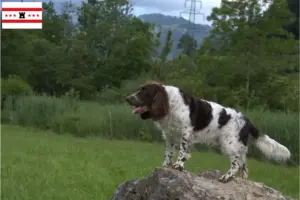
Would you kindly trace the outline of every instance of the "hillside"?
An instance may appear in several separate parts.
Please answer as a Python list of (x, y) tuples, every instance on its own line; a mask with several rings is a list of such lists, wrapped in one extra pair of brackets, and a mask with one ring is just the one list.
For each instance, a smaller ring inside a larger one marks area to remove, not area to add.
[(211, 29), (212, 28), (208, 25), (204, 25), (198, 24), (193, 25), (187, 20), (181, 17), (168, 16), (161, 14), (153, 13), (155, 14), (146, 14), (138, 16), (140, 19), (146, 22), (156, 24), (157, 29), (155, 30), (159, 31), (158, 27), (161, 26), (162, 30), (161, 38), (160, 40), (162, 45), (160, 46), (159, 50), (161, 50), (163, 45), (165, 42), (168, 30), (171, 29), (173, 32), (172, 38), (173, 42), (173, 46), (170, 54), (167, 58), (171, 59), (176, 56), (179, 52), (180, 51), (176, 48), (179, 40), (184, 33), (188, 30), (190, 30), (194, 37), (197, 41), (198, 45), (200, 46), (203, 40), (209, 33)]

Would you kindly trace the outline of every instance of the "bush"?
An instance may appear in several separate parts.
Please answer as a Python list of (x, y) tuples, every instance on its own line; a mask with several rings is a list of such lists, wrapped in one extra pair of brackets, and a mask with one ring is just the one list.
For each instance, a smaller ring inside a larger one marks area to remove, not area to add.
[(281, 71), (287, 67), (294, 68), (294, 57), (280, 57), (275, 59), (274, 57), (253, 58), (228, 56), (198, 56), (194, 61), (184, 56), (179, 56), (178, 58), (164, 64), (160, 63), (160, 69), (158, 74), (169, 84), (173, 84), (185, 90), (194, 96), (217, 102), (229, 106), (249, 108), (261, 107), (262, 105), (273, 111), (279, 110), (286, 111), (288, 110), (299, 111), (299, 73), (294, 72), (289, 74), (285, 74)]
[(145, 82), (146, 81), (151, 79), (149, 75), (142, 74), (142, 75), (136, 78), (136, 79), (124, 81), (121, 86), (120, 88), (107, 87), (101, 91), (102, 92), (96, 94), (93, 99), (98, 102), (103, 104), (120, 103), (124, 103), (127, 95), (137, 90), (139, 86)]
[(6, 100), (4, 104), (4, 108), (2, 111), (2, 122), (9, 121), (12, 123), (25, 126), (29, 126), (36, 127), (44, 129), (51, 129), (51, 124), (55, 118), (67, 112), (76, 111), (76, 106), (70, 102), (67, 98), (63, 98), (59, 99), (54, 97), (42, 96), (35, 96), (17, 97), (9, 96)]
[[(167, 62), (163, 62), (158, 60), (153, 61), (153, 66), (148, 75), (142, 75), (135, 79), (124, 82), (120, 88), (106, 88), (99, 93), (95, 98), (98, 102), (111, 103), (115, 103), (124, 102), (125, 97), (128, 93), (133, 91), (146, 80), (154, 80), (177, 86), (195, 97), (202, 98), (208, 100), (215, 101), (226, 106), (249, 108), (264, 107), (273, 111), (279, 110), (284, 111), (292, 110), (293, 111), (299, 111), (299, 75), (294, 73), (290, 75), (286, 75), (280, 72), (281, 67), (288, 65), (293, 57), (281, 60), (276, 58), (276, 62), (269, 60), (274, 58), (265, 57), (264, 60), (250, 60), (245, 63), (246, 58), (239, 58), (227, 56), (206, 56), (198, 57), (195, 61), (184, 55), (180, 55), (175, 59)], [(251, 70), (247, 69), (251, 66)]]
[(13, 107), (13, 99), (20, 96), (26, 96), (32, 94), (32, 89), (29, 84), (24, 81), (19, 77), (15, 76), (9, 76), (9, 77), (5, 79), (1, 78), (1, 109), (3, 108), (4, 104), (8, 97), (12, 97), (11, 102)]
[[(139, 140), (151, 142), (156, 141), (161, 141), (161, 133), (156, 129), (151, 121), (145, 120), (140, 120), (138, 115), (132, 115), (130, 106), (123, 104), (100, 104), (96, 102), (80, 102), (76, 100), (69, 100), (70, 97), (58, 98), (46, 96), (30, 96), (26, 97), (21, 97), (16, 100), (16, 107), (12, 107), (8, 99), (2, 112), (2, 122), (35, 127), (43, 129), (50, 129), (58, 133), (70, 133), (76, 136), (84, 137), (94, 135), (106, 138)], [(263, 132), (286, 146), (291, 150), (294, 162), (299, 162), (299, 148), (298, 144), (299, 138), (299, 118), (298, 113), (271, 112), (263, 110), (249, 110), (244, 112), (257, 127)], [(250, 148), (249, 151), (250, 156), (261, 158), (261, 153), (254, 148)], [(208, 147), (200, 147), (204, 150)]]
[(23, 96), (32, 94), (32, 89), (30, 86), (30, 85), (20, 78), (16, 76), (9, 76), (9, 77), (5, 79), (1, 78), (1, 94), (6, 97), (9, 96)]
[(7, 100), (2, 111), (2, 122), (16, 124), (24, 126), (28, 126), (37, 127), (43, 129), (50, 129), (58, 133), (70, 133), (79, 136), (89, 136), (93, 135), (100, 136), (107, 138), (124, 139), (133, 139), (151, 141), (160, 141), (160, 134), (153, 125), (147, 121), (140, 121), (138, 116), (133, 116), (131, 113), (131, 109), (129, 106), (122, 104), (104, 104), (102, 105), (96, 102), (85, 102), (71, 101), (68, 97), (60, 98), (45, 96), (29, 96), (27, 97), (22, 97), (15, 100), (16, 107), (12, 107), (11, 98)]

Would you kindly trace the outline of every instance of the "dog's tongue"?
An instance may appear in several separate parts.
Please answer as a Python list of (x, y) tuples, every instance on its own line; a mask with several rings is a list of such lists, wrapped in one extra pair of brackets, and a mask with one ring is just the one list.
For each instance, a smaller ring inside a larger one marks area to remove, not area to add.
[(142, 107), (135, 107), (132, 112), (133, 113), (140, 113), (144, 111), (144, 108)]

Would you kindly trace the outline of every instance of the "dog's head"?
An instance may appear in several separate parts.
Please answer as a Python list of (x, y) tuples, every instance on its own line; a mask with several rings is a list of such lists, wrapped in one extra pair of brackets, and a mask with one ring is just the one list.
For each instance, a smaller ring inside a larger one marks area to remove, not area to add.
[(144, 119), (150, 119), (157, 120), (163, 117), (168, 113), (169, 109), (168, 96), (163, 85), (159, 83), (155, 82), (148, 82), (143, 85), (134, 93), (126, 97), (127, 102), (132, 106), (134, 107), (133, 109), (133, 113), (136, 114), (140, 114), (141, 118)]

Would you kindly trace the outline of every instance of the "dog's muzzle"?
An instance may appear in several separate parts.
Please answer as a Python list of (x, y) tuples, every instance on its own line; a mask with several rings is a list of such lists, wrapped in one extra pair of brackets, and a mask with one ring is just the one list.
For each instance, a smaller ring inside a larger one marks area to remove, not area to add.
[(140, 101), (135, 94), (131, 95), (130, 95), (126, 97), (126, 101), (132, 106), (133, 106), (133, 110), (132, 113), (136, 114), (140, 114), (145, 112), (149, 109), (146, 108), (148, 107), (144, 105), (143, 102)]
[(136, 96), (134, 95), (130, 95), (126, 97), (126, 101), (131, 105), (134, 105), (134, 102), (138, 101), (137, 100)]

